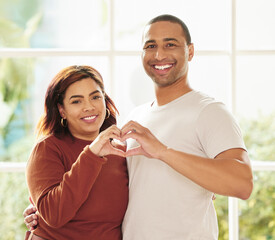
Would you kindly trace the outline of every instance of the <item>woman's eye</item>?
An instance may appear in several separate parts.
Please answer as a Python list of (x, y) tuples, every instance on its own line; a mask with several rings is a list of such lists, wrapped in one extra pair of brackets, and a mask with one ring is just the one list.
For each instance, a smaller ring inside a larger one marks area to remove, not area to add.
[(80, 100), (76, 100), (72, 101), (72, 104), (75, 104), (80, 103)]
[(101, 96), (97, 95), (96, 95), (91, 98), (94, 100), (96, 100), (101, 98)]

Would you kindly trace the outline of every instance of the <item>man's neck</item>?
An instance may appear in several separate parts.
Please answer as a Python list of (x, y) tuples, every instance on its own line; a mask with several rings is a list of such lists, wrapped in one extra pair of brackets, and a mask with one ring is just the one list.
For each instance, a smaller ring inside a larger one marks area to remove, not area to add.
[(160, 87), (156, 85), (155, 86), (155, 93), (158, 107), (166, 104), (178, 98), (191, 91), (193, 91), (192, 90), (188, 83), (184, 82), (175, 82), (174, 84), (164, 87)]

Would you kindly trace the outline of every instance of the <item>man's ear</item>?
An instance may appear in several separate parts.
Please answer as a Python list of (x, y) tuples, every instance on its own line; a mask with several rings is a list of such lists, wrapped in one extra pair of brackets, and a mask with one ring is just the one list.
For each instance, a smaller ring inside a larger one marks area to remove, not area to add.
[(188, 46), (189, 52), (188, 61), (191, 61), (194, 55), (194, 44), (192, 43), (191, 42)]
[(57, 104), (58, 109), (61, 117), (65, 119), (67, 117), (65, 115), (63, 106), (59, 104)]

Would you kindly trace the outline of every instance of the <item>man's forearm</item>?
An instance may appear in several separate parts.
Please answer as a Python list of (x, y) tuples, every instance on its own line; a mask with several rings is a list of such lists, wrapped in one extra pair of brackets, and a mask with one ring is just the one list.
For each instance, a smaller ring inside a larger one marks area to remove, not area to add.
[(215, 159), (201, 157), (170, 149), (169, 148), (160, 153), (159, 159), (166, 163), (175, 170), (199, 185), (212, 192), (223, 195), (237, 197), (243, 199), (247, 199), (251, 194), (253, 187), (253, 178), (249, 159), (245, 150), (241, 149), (231, 149), (219, 154)]

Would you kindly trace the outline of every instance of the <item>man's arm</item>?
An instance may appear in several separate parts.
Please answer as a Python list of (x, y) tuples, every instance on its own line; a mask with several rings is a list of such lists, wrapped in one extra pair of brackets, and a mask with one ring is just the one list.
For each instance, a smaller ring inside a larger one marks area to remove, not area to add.
[(218, 194), (246, 199), (249, 198), (253, 188), (253, 178), (250, 163), (247, 152), (242, 149), (231, 149), (221, 153), (213, 159), (201, 157), (165, 148), (164, 150), (159, 152), (160, 154), (158, 158), (166, 163), (178, 172), (180, 173), (199, 185), (210, 191)]
[(127, 151), (126, 156), (139, 155), (143, 155), (150, 158), (158, 159), (164, 162), (181, 174), (208, 190), (215, 193), (223, 195), (237, 197), (243, 199), (249, 198), (253, 188), (253, 177), (249, 158), (247, 153), (245, 150), (238, 148), (230, 149), (219, 154), (214, 158), (209, 158), (201, 157), (174, 150), (169, 148), (160, 142), (150, 131), (150, 130), (133, 121), (129, 121), (122, 129), (122, 134), (123, 140), (130, 138), (134, 139), (141, 145), (138, 147)]

